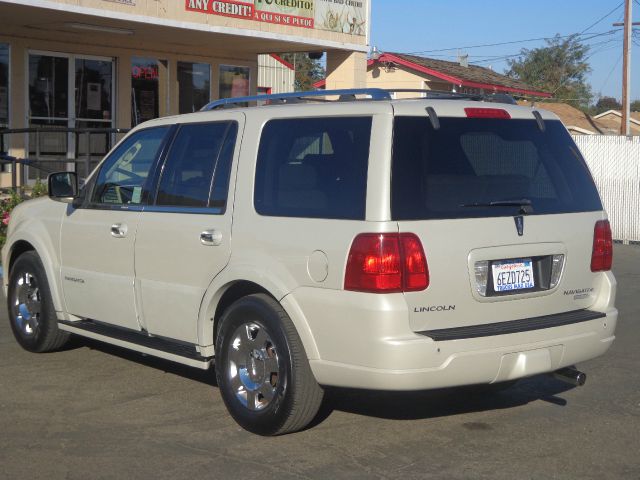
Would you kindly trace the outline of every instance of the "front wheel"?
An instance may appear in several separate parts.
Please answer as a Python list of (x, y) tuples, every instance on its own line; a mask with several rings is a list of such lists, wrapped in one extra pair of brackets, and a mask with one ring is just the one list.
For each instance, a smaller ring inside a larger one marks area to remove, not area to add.
[(68, 341), (69, 334), (58, 329), (56, 313), (53, 304), (45, 271), (39, 256), (33, 251), (23, 253), (18, 257), (11, 269), (9, 280), (7, 300), (9, 319), (14, 336), (20, 345), (27, 351), (38, 353), (49, 352), (60, 348)]
[(256, 294), (242, 298), (231, 305), (221, 318), (215, 348), (216, 355), (215, 366), (217, 382), (223, 399), (230, 413), (240, 426), (251, 432), (262, 435), (279, 435), (303, 429), (314, 419), (322, 403), (323, 391), (312, 374), (302, 343), (292, 322), (278, 302), (264, 294)]

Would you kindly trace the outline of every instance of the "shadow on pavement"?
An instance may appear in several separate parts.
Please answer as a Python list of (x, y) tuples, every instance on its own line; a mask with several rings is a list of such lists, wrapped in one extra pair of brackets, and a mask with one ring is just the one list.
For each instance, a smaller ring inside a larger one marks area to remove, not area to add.
[(202, 370), (141, 353), (105, 343), (95, 340), (74, 335), (64, 349), (68, 350), (82, 348), (87, 348), (143, 365), (167, 373), (176, 375), (211, 386), (218, 387), (213, 369), (206, 370)]
[[(494, 391), (486, 386), (473, 386), (414, 392), (395, 392), (373, 391), (333, 388), (327, 388), (323, 406), (310, 428), (322, 424), (335, 410), (364, 416), (396, 420), (411, 420), (443, 417), (494, 410), (516, 408), (540, 400), (564, 407), (567, 402), (559, 395), (575, 387), (546, 375), (541, 375), (521, 380), (516, 385), (501, 391)], [(204, 371), (89, 339), (74, 336), (68, 348), (89, 348), (152, 368), (215, 387), (217, 386), (213, 369)], [(478, 424), (477, 429), (484, 428)]]
[(325, 408), (367, 416), (387, 419), (408, 420), (434, 418), (492, 410), (515, 408), (540, 399), (559, 406), (565, 406), (567, 401), (557, 396), (575, 387), (545, 375), (520, 380), (516, 385), (501, 391), (496, 391), (483, 385), (414, 392), (386, 392), (338, 389), (329, 389)]

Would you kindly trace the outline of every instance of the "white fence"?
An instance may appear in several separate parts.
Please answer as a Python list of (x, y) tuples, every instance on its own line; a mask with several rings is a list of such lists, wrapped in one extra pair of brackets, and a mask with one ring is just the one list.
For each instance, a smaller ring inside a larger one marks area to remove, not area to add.
[(624, 243), (640, 241), (640, 137), (608, 136), (597, 135), (589, 136), (585, 135), (574, 137), (593, 175), (611, 223), (614, 239), (623, 241)]

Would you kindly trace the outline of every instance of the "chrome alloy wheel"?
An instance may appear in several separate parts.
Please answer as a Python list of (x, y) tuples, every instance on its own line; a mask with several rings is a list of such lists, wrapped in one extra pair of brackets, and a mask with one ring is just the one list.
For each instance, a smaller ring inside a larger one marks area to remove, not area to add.
[(27, 337), (32, 337), (37, 333), (42, 306), (40, 289), (35, 276), (29, 272), (25, 272), (19, 276), (15, 283), (13, 304), (14, 306), (14, 322), (20, 332)]
[(228, 356), (227, 374), (233, 391), (238, 400), (251, 411), (260, 411), (266, 408), (275, 397), (279, 390), (284, 391), (285, 386), (280, 380), (280, 367), (278, 354), (268, 332), (263, 326), (256, 323), (245, 323), (236, 329), (233, 334)]

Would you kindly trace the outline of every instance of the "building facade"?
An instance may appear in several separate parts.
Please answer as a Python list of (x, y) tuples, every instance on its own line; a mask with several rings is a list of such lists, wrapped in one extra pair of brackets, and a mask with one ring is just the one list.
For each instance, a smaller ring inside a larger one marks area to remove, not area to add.
[[(615, 110), (610, 110), (595, 116), (594, 119), (601, 123), (603, 126), (604, 133), (612, 135), (617, 135), (621, 134), (622, 126), (622, 112)], [(636, 136), (640, 135), (640, 112), (631, 112), (630, 121), (630, 133), (632, 136)]]
[[(370, 0), (232, 0), (0, 0), (0, 128), (18, 129), (25, 128), (128, 128), (155, 117), (196, 111), (212, 99), (255, 94), (258, 89), (258, 55), (298, 51), (327, 53), (328, 82), (356, 87), (364, 85), (369, 37)], [(12, 134), (3, 137), (4, 150), (18, 157), (39, 156), (77, 158), (87, 146), (72, 135)], [(90, 140), (92, 151), (95, 143), (103, 142), (105, 150), (114, 140), (104, 137)]]
[[(366, 82), (367, 87), (395, 90), (418, 90), (452, 92), (474, 94), (504, 94), (525, 97), (548, 98), (553, 96), (549, 93), (538, 90), (517, 80), (498, 73), (488, 68), (470, 64), (466, 58), (458, 62), (453, 62), (399, 53), (382, 53), (376, 51), (367, 63)], [(415, 92), (398, 92), (394, 97), (399, 98), (415, 96)], [(325, 88), (326, 83), (324, 80), (315, 84), (316, 88)]]
[(275, 54), (263, 55), (258, 56), (258, 75), (257, 94), (272, 94), (292, 92), (295, 90), (295, 67), (281, 57)]

